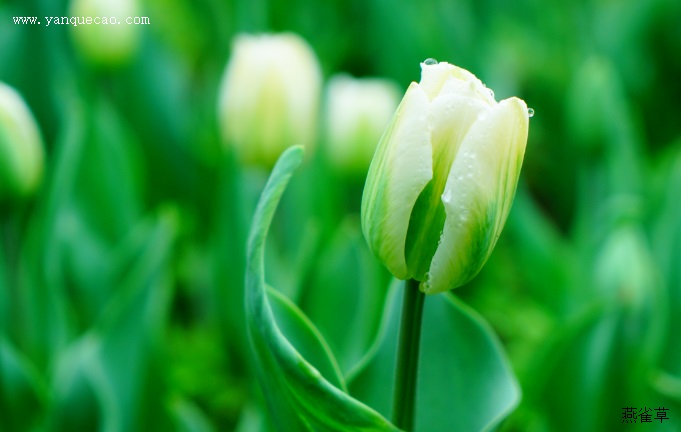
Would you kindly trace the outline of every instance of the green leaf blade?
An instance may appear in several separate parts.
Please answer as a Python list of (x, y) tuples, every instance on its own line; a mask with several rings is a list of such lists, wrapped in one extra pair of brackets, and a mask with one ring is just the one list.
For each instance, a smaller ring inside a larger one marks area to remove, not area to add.
[[(276, 322), (265, 287), (264, 274), (264, 250), (265, 240), (278, 203), (293, 172), (301, 162), (303, 154), (301, 147), (293, 147), (286, 151), (277, 163), (263, 192), (254, 217), (248, 244), (248, 259), (246, 281), (246, 309), (249, 334), (256, 357), (258, 378), (277, 430), (291, 430), (340, 431), (348, 430), (365, 431), (396, 431), (395, 427), (373, 410), (353, 398), (334, 385), (303, 357), (282, 333)], [(292, 309), (279, 308), (280, 312)]]
[[(499, 342), (484, 320), (452, 295), (442, 294), (427, 297), (424, 308), (417, 389), (415, 432), (447, 430), (484, 431), (493, 429), (516, 407), (520, 399), (520, 390)], [(400, 292), (403, 287), (402, 282), (393, 284), (387, 298), (383, 324), (375, 344), (365, 360), (348, 379), (351, 393), (387, 417), (391, 414), (391, 399), (395, 369), (395, 362), (402, 297)]]

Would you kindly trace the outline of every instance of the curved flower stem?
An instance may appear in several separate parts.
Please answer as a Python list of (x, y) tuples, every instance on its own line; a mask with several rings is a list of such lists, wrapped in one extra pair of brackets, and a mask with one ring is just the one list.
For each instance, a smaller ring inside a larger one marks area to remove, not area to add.
[(415, 280), (408, 280), (405, 284), (399, 335), (392, 416), (394, 425), (405, 431), (413, 430), (415, 407), (417, 378), (422, 317), (425, 294), (419, 290), (419, 282)]

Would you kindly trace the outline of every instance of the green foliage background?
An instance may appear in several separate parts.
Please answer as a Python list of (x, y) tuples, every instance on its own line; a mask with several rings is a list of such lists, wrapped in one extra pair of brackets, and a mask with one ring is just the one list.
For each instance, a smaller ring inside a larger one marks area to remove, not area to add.
[[(681, 430), (681, 205), (681, 3), (674, 0), (488, 1), (286, 0), (145, 0), (139, 5), (152, 24), (140, 27), (140, 44), (130, 62), (114, 67), (94, 67), (74, 49), (69, 26), (14, 26), (12, 16), (68, 16), (67, 1), (0, 1), (0, 80), (19, 90), (37, 119), (47, 149), (46, 174), (40, 191), (32, 199), (0, 203), (0, 430), (266, 430), (270, 427), (245, 330), (244, 289), (247, 232), (267, 171), (241, 166), (232, 151), (220, 143), (216, 111), (218, 84), (229, 56), (232, 37), (239, 32), (297, 32), (314, 47), (326, 78), (337, 72), (393, 78), (404, 88), (419, 77), (418, 62), (431, 57), (467, 68), (495, 91), (497, 100), (517, 94), (535, 110), (518, 194), (500, 242), (480, 276), (454, 293), (489, 321), (507, 353), (524, 395), (521, 404), (499, 427), (507, 431), (620, 430), (623, 407), (668, 408), (669, 420), (655, 424), (656, 430)], [(309, 316), (328, 343), (344, 376), (363, 358), (379, 329), (390, 278), (367, 250), (359, 231), (358, 212), (363, 180), (329, 170), (320, 139), (318, 150), (293, 177), (273, 223), (266, 257), (268, 282)]]

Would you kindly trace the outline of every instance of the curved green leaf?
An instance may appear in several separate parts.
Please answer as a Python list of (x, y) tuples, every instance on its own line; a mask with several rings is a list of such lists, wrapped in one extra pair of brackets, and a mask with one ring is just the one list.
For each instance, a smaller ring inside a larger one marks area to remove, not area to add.
[[(427, 296), (424, 308), (419, 366), (415, 430), (425, 432), (447, 430), (480, 431), (493, 429), (516, 407), (520, 399), (520, 389), (499, 342), (486, 322), (476, 313), (451, 294)], [(402, 299), (400, 292), (404, 283), (394, 283), (387, 298), (383, 325), (375, 344), (365, 360), (348, 380), (351, 393), (386, 416), (390, 414), (399, 322)]]
[(330, 383), (344, 391), (347, 389), (338, 366), (328, 345), (314, 325), (297, 306), (282, 294), (272, 288), (268, 287), (267, 293), (275, 320), (281, 331), (300, 354), (304, 358), (311, 364), (315, 365), (317, 369)]
[[(381, 322), (381, 318), (388, 286), (386, 272), (372, 255), (362, 235), (359, 218), (352, 216), (345, 219), (316, 261), (313, 283), (305, 292), (301, 302), (301, 307), (307, 315), (317, 326), (328, 342), (337, 359), (342, 370), (345, 374), (357, 365), (372, 344)], [(338, 315), (343, 310), (342, 317)]]
[(295, 168), (300, 164), (303, 154), (301, 147), (293, 147), (286, 151), (276, 164), (259, 202), (254, 217), (248, 244), (248, 259), (246, 275), (246, 312), (250, 338), (256, 357), (258, 378), (276, 429), (282, 430), (352, 431), (393, 431), (398, 430), (372, 409), (352, 398), (330, 382), (333, 377), (325, 377), (300, 354), (282, 333), (276, 321), (265, 289), (264, 272), (264, 251), (265, 241), (276, 207)]

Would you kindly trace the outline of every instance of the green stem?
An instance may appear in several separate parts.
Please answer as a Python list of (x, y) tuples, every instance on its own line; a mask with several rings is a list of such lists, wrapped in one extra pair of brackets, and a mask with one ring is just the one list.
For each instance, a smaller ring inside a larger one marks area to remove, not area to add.
[(408, 280), (405, 284), (398, 347), (392, 416), (394, 425), (405, 431), (413, 430), (415, 408), (416, 390), (422, 317), (425, 294), (419, 290), (419, 282), (415, 280)]

